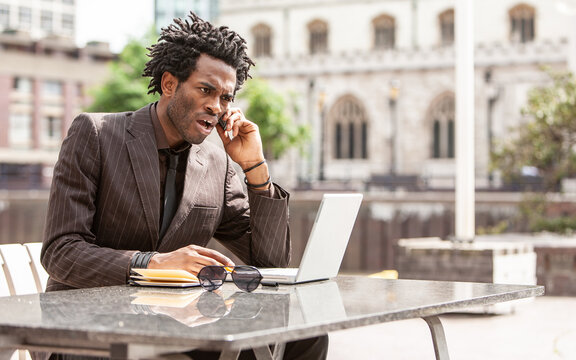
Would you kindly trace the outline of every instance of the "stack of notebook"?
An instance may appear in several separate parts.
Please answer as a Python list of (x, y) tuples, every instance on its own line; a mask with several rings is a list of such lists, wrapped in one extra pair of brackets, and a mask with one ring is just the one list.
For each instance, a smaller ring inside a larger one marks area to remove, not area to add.
[(134, 274), (131, 275), (131, 283), (136, 285), (147, 286), (174, 287), (185, 287), (200, 286), (199, 282), (196, 276), (184, 270), (158, 269), (137, 269), (131, 269)]

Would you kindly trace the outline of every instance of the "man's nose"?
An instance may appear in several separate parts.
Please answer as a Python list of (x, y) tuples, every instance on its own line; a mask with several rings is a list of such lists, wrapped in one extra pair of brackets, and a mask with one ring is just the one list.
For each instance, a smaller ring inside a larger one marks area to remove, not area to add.
[(207, 112), (208, 112), (214, 115), (220, 114), (222, 111), (222, 106), (220, 101), (219, 100), (218, 98), (207, 103), (206, 108)]

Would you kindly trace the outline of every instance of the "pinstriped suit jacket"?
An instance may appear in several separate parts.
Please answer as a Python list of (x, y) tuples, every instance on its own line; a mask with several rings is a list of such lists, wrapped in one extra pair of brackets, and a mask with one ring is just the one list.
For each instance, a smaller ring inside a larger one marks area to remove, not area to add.
[(290, 259), (290, 242), (288, 224), (288, 193), (275, 184), (276, 198), (263, 197), (251, 192), (246, 195), (228, 156), (221, 148), (208, 142), (192, 146), (189, 154), (181, 203), (164, 238), (159, 243), (160, 180), (158, 155), (149, 105), (137, 111), (113, 114), (81, 114), (74, 121), (63, 144), (55, 167), (49, 202), (44, 241), (41, 255), (42, 263), (50, 275), (47, 291), (53, 290), (123, 284), (127, 283), (131, 256), (136, 250), (168, 252), (193, 243), (204, 247), (213, 236), (246, 263), (258, 266), (287, 266)]

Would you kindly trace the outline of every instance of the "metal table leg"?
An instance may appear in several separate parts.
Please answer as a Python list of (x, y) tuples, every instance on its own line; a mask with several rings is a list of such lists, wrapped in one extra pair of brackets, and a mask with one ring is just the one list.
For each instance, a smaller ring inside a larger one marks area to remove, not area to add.
[(219, 360), (237, 360), (239, 356), (240, 352), (241, 351), (235, 350), (223, 350), (220, 355)]
[(279, 360), (283, 358), (284, 351), (285, 347), (285, 343), (276, 343), (272, 352), (269, 346), (257, 347), (259, 348), (253, 348), (253, 350), (257, 360)]
[(431, 332), (434, 347), (435, 355), (437, 360), (449, 360), (449, 355), (444, 330), (441, 322), (438, 316), (432, 316), (428, 317), (424, 317), (423, 320), (425, 320), (428, 325)]

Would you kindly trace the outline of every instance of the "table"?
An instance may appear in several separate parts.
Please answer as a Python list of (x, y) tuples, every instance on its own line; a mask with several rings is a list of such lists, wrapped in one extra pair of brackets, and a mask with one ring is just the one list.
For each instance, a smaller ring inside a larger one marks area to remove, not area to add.
[(0, 358), (7, 358), (15, 348), (110, 357), (114, 359), (152, 358), (166, 353), (187, 351), (196, 348), (222, 351), (221, 359), (235, 359), (241, 349), (253, 348), (259, 360), (281, 356), (283, 350), (280, 344), (272, 352), (267, 345), (322, 335), (332, 331), (412, 318), (423, 318), (428, 324), (432, 335), (436, 359), (449, 359), (447, 345), (439, 315), (481, 305), (487, 305), (541, 295), (545, 292), (542, 286), (520, 285), (501, 285), (480, 283), (377, 279), (359, 276), (340, 276), (332, 280), (276, 287), (261, 287), (252, 293), (241, 292), (231, 283), (226, 283), (218, 293), (210, 293), (198, 288), (180, 289), (122, 286), (84, 289), (20, 296), (0, 297)]

